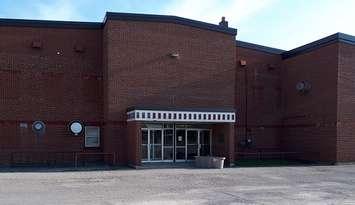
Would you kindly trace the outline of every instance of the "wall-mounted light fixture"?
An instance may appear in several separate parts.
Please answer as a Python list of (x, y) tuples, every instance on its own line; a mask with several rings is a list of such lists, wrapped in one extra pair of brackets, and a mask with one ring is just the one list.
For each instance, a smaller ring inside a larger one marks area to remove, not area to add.
[(310, 91), (312, 86), (311, 85), (308, 81), (299, 81), (296, 85), (296, 90), (299, 92), (305, 94), (303, 93), (308, 93)]
[(244, 67), (245, 66), (247, 65), (247, 61), (243, 59), (239, 60), (239, 65)]
[(278, 67), (274, 64), (268, 64), (267, 66), (268, 70), (274, 70)]
[(84, 46), (80, 44), (76, 44), (74, 47), (74, 51), (78, 53), (82, 53), (85, 52), (85, 47)]
[(42, 42), (38, 40), (36, 40), (32, 42), (31, 47), (35, 49), (41, 49), (42, 47)]
[(180, 54), (176, 52), (172, 52), (174, 53), (170, 53), (169, 56), (172, 58), (179, 59), (180, 58)]

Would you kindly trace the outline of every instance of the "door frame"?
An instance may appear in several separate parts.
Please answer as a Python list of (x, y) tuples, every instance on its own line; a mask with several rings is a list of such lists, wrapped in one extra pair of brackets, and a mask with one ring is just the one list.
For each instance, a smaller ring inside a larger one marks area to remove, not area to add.
[[(197, 140), (198, 140), (197, 156), (200, 156), (201, 145), (200, 142), (200, 132), (203, 131), (209, 131), (209, 135), (210, 147), (209, 151), (212, 156), (212, 129), (204, 128), (175, 128), (175, 125), (174, 128), (140, 128), (140, 132), (144, 130), (146, 130), (148, 134), (147, 155), (147, 160), (141, 160), (142, 163), (166, 162), (185, 162), (194, 161), (192, 160), (188, 160), (187, 157), (187, 131), (197, 131), (198, 136)], [(150, 147), (152, 146), (150, 143), (150, 131), (152, 130), (160, 130), (162, 134), (161, 135), (161, 153), (162, 159), (160, 160), (150, 160)], [(164, 130), (173, 130), (173, 159), (171, 160), (164, 160)], [(176, 149), (177, 147), (182, 148), (182, 146), (176, 146), (176, 131), (179, 130), (185, 130), (185, 146), (184, 144), (185, 152), (185, 159), (181, 159), (177, 160), (176, 157)], [(141, 142), (139, 146), (143, 147)], [(140, 154), (141, 159), (142, 159), (142, 155), (141, 157), (142, 151)], [(142, 138), (142, 136), (140, 133), (140, 137)], [(140, 141), (142, 140), (141, 138)]]
[[(142, 163), (149, 162), (149, 163), (153, 162), (173, 162), (174, 160), (175, 159), (169, 160), (164, 160), (164, 130), (170, 129), (173, 130), (172, 128), (141, 128), (140, 131), (145, 130), (147, 131), (148, 135), (147, 153), (147, 160), (142, 160), (141, 161)], [(153, 130), (160, 130), (161, 132), (161, 160), (151, 160), (151, 154), (150, 156), (151, 149), (150, 149), (152, 145), (151, 146), (150, 139), (150, 131)], [(175, 153), (174, 144), (173, 145), (173, 154)], [(142, 143), (140, 143), (140, 146), (142, 146)], [(141, 160), (142, 158), (142, 156), (140, 154)], [(173, 141), (174, 139), (174, 134), (173, 136)], [(140, 137), (142, 137), (141, 134)]]
[[(212, 129), (200, 128), (176, 128), (174, 134), (174, 142), (176, 146), (176, 130), (185, 130), (185, 159), (183, 160), (176, 160), (176, 148), (177, 146), (174, 147), (174, 152), (175, 152), (174, 156), (175, 162), (185, 162), (194, 161), (192, 160), (188, 160), (187, 157), (187, 131), (197, 131), (198, 135), (198, 145), (197, 156), (200, 156), (200, 151), (201, 147), (200, 140), (200, 132), (203, 131), (209, 131), (210, 133), (209, 139), (210, 143), (210, 147), (209, 151), (212, 156)], [(181, 147), (180, 145), (179, 147)]]

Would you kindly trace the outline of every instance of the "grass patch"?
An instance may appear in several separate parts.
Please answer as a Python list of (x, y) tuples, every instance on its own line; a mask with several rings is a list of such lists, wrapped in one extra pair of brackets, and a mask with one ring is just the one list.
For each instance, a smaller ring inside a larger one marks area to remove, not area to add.
[(296, 161), (285, 160), (277, 159), (265, 159), (261, 160), (255, 159), (240, 159), (242, 160), (237, 160), (235, 163), (236, 166), (241, 167), (265, 167), (290, 166), (300, 165), (304, 165), (303, 163)]

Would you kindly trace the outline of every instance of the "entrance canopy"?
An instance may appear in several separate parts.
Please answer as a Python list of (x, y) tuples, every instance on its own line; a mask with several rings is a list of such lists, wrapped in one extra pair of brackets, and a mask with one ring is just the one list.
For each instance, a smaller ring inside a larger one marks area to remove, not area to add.
[(127, 121), (146, 121), (153, 122), (151, 121), (164, 122), (196, 122), (201, 123), (205, 122), (216, 123), (225, 123), (227, 122), (232, 123), (236, 121), (236, 116), (235, 111), (227, 110), (210, 110), (188, 109), (180, 109), (182, 110), (174, 109), (158, 109), (136, 108), (132, 108), (127, 110)]

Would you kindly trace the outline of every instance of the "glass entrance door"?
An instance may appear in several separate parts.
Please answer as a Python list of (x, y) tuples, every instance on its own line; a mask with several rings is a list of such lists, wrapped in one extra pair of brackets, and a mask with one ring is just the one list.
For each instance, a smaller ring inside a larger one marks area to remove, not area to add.
[(164, 130), (163, 143), (163, 160), (166, 161), (173, 161), (174, 159), (174, 134), (173, 129), (166, 129)]
[(187, 128), (189, 129), (176, 129), (175, 144), (176, 142), (175, 151), (176, 155), (175, 156), (176, 161), (180, 161), (193, 160), (195, 156), (206, 156), (211, 155), (211, 131), (207, 129), (193, 129)]
[(199, 142), (198, 137), (199, 133), (198, 130), (188, 130), (186, 131), (187, 135), (186, 134), (187, 138), (187, 160), (194, 160), (194, 157), (197, 156), (198, 156)]
[(160, 129), (150, 129), (149, 132), (150, 137), (149, 135), (150, 152), (150, 156), (149, 161), (161, 161), (162, 159), (162, 130)]
[(142, 161), (162, 161), (163, 159), (163, 148), (162, 150), (163, 144), (163, 136), (162, 129), (142, 129), (141, 132), (142, 141), (141, 148), (141, 157)]
[(211, 155), (211, 131), (209, 130), (200, 130), (199, 135), (199, 156), (206, 156)]
[(174, 134), (174, 129), (170, 128), (142, 128), (141, 131), (142, 142), (141, 143), (141, 160), (144, 162), (165, 161), (167, 162), (193, 160), (195, 156), (207, 156), (211, 154), (211, 130), (206, 129), (180, 128), (176, 129)]
[(186, 160), (186, 130), (184, 129), (176, 129), (175, 140), (175, 157), (176, 161)]

